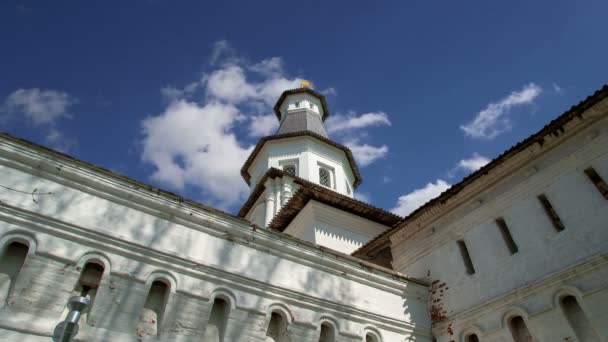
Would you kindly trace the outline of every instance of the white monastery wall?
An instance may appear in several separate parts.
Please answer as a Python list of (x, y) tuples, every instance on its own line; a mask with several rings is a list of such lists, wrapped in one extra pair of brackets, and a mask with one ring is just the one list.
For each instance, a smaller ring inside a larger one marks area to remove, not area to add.
[[(487, 181), (487, 190), (473, 196), (442, 217), (408, 234), (408, 227), (391, 237), (395, 270), (432, 283), (429, 298), (434, 325), (433, 332), (439, 342), (464, 341), (467, 333), (475, 333), (483, 341), (513, 341), (507, 319), (516, 315), (523, 317), (530, 332), (537, 341), (608, 341), (608, 228), (608, 202), (585, 173), (585, 169), (593, 167), (604, 180), (608, 182), (608, 121), (604, 110), (601, 120), (572, 136), (504, 178)], [(593, 339), (577, 337), (566, 321), (565, 311), (560, 307), (560, 299), (566, 295), (574, 295), (588, 321), (587, 331), (595, 330)], [(557, 231), (538, 198), (540, 194), (545, 194), (566, 229)], [(496, 218), (503, 218), (519, 250), (512, 255), (496, 223)], [(457, 240), (464, 240), (475, 272), (469, 275)]]
[(285, 233), (299, 238), (343, 253), (350, 254), (367, 242), (389, 228), (388, 227), (358, 216), (331, 207), (322, 203), (311, 200), (298, 214), (291, 224), (286, 228)]
[(205, 331), (214, 299), (218, 296), (227, 300), (230, 308), (225, 341), (264, 341), (273, 309), (287, 320), (287, 333), (290, 341), (318, 341), (321, 321), (327, 320), (336, 326), (339, 341), (361, 341), (368, 330), (379, 334), (382, 341), (402, 341), (410, 336), (417, 341), (430, 341), (430, 324), (426, 304), (427, 287), (365, 265), (353, 258), (327, 251), (288, 236), (261, 229), (255, 230), (245, 221), (183, 201), (102, 172), (85, 167), (79, 162), (58, 157), (2, 138), (0, 142), (0, 172), (3, 185), (11, 188), (53, 194), (36, 196), (0, 190), (0, 240), (3, 250), (12, 240), (29, 244), (29, 253), (0, 313), (0, 337), (4, 340), (48, 340), (56, 324), (64, 318), (66, 301), (72, 294), (81, 270), (88, 260), (104, 265), (104, 273), (86, 324), (82, 322), (78, 337), (88, 341), (136, 341), (142, 333), (140, 315), (152, 282), (159, 279), (169, 287), (169, 295), (158, 329), (158, 339), (169, 341), (200, 341)]

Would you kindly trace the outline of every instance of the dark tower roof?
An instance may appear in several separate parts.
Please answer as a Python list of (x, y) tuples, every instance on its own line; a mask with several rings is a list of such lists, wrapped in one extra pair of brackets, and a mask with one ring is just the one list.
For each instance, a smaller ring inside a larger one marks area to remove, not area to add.
[[(283, 91), (274, 108), (274, 110), (281, 123), (276, 135), (284, 134), (309, 131), (322, 136), (328, 138), (323, 122), (329, 115), (325, 98), (320, 94), (311, 89), (304, 87), (295, 89)], [(281, 116), (280, 107), (288, 96), (295, 94), (308, 94), (313, 96), (320, 100), (321, 104), (321, 108), (323, 112), (323, 116), (321, 117), (316, 113), (307, 108), (302, 107), (300, 110), (291, 110), (283, 119)]]
[(282, 122), (276, 134), (278, 135), (283, 134), (307, 131), (313, 132), (328, 139), (328, 135), (319, 115), (303, 108), (300, 112), (290, 112)]

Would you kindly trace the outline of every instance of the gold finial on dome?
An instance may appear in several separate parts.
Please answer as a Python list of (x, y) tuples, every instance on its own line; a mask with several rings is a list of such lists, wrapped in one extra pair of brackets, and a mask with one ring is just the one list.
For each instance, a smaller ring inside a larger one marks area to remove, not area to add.
[(300, 88), (312, 88), (313, 84), (311, 81), (306, 80), (302, 80), (300, 83)]

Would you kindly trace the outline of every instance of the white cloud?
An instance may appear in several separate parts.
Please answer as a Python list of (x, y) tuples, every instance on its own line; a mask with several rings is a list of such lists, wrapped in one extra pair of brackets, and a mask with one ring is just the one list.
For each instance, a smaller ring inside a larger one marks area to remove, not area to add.
[(284, 63), (281, 57), (272, 57), (271, 58), (265, 59), (251, 66), (250, 69), (263, 75), (268, 76), (280, 75), (283, 74)]
[(5, 101), (4, 106), (4, 110), (9, 114), (19, 113), (23, 115), (27, 121), (35, 125), (48, 125), (53, 124), (62, 117), (69, 118), (68, 110), (71, 105), (75, 103), (75, 99), (66, 93), (53, 90), (42, 90), (35, 87), (30, 89), (19, 89), (10, 94)]
[(209, 76), (207, 82), (207, 90), (209, 95), (224, 101), (231, 103), (236, 104), (250, 98), (256, 97), (256, 90), (254, 85), (247, 82), (244, 70), (240, 66), (232, 65), (212, 72)]
[(209, 62), (212, 65), (214, 65), (221, 61), (224, 63), (233, 63), (239, 60), (235, 56), (236, 52), (230, 43), (226, 40), (220, 40), (215, 42), (213, 46), (212, 51)]
[(333, 87), (329, 87), (325, 89), (320, 91), (321, 94), (327, 96), (336, 96), (338, 95), (337, 90)]
[[(163, 112), (142, 121), (142, 160), (153, 165), (155, 169), (152, 178), (180, 191), (188, 187), (200, 190), (203, 199), (223, 208), (227, 209), (241, 201), (249, 191), (239, 171), (254, 146), (240, 142), (235, 132), (244, 127), (251, 138), (271, 134), (278, 127), (278, 119), (271, 113), (273, 105), (284, 90), (298, 87), (301, 78), (285, 76), (282, 58), (274, 57), (252, 64), (239, 57), (227, 41), (219, 41), (214, 46), (210, 61), (212, 68), (199, 79), (182, 88), (168, 86), (161, 89), (161, 95), (170, 102)], [(258, 74), (253, 81), (251, 76), (254, 72)]]
[[(152, 178), (178, 190), (195, 188), (201, 191), (201, 198), (225, 209), (229, 209), (244, 199), (248, 192), (247, 186), (238, 172), (254, 146), (239, 140), (236, 133), (245, 130), (249, 138), (271, 135), (278, 128), (278, 120), (272, 112), (272, 108), (283, 91), (299, 87), (302, 77), (290, 77), (286, 74), (283, 60), (278, 57), (267, 58), (257, 63), (250, 63), (239, 57), (227, 41), (220, 41), (214, 46), (210, 61), (211, 69), (200, 78), (182, 88), (170, 86), (161, 89), (161, 94), (169, 102), (167, 108), (160, 113), (142, 121), (142, 160), (154, 166)], [(335, 119), (335, 123), (341, 127), (336, 130), (344, 134), (357, 129), (357, 138), (349, 137), (348, 144), (359, 164), (365, 166), (385, 156), (388, 151), (388, 146), (373, 146), (359, 142), (363, 134), (360, 129), (372, 126), (391, 125), (385, 113), (375, 112)]]
[(397, 205), (391, 211), (396, 214), (405, 217), (430, 200), (438, 196), (443, 192), (447, 190), (452, 185), (441, 179), (437, 179), (435, 183), (429, 183), (422, 188), (417, 189), (408, 194), (399, 197)]
[(466, 135), (475, 138), (479, 138), (492, 139), (503, 132), (511, 129), (511, 120), (506, 116), (513, 107), (529, 104), (533, 103), (534, 99), (538, 97), (542, 91), (541, 87), (531, 82), (519, 91), (514, 91), (509, 95), (499, 101), (488, 104), (487, 107), (478, 113), (474, 120), (465, 125), (460, 126)]
[(371, 201), (371, 197), (369, 193), (364, 193), (356, 191), (354, 193), (354, 197), (355, 199), (366, 203), (370, 203)]
[(201, 87), (204, 80), (200, 80), (202, 81), (193, 82), (181, 89), (175, 87), (170, 85), (161, 88), (161, 94), (166, 100), (171, 101), (180, 99), (185, 98), (190, 98), (194, 94), (197, 89)]
[(282, 75), (278, 74), (267, 75), (266, 79), (258, 83), (251, 82), (247, 80), (245, 68), (235, 65), (228, 65), (220, 69), (214, 71), (200, 82), (206, 82), (206, 89), (208, 96), (233, 104), (237, 104), (249, 101), (250, 106), (261, 101), (264, 105), (269, 107), (273, 106), (282, 92), (288, 89), (292, 89), (297, 87), (302, 79), (298, 78), (289, 79)]
[(146, 118), (142, 123), (144, 137), (142, 141), (143, 150), (142, 159), (154, 165), (156, 169), (151, 177), (156, 180), (181, 190), (188, 186), (198, 187), (205, 196), (221, 207), (227, 207), (241, 200), (247, 192), (247, 187), (238, 172), (252, 149), (242, 147), (231, 129), (242, 114), (235, 106), (214, 101), (202, 105), (184, 100), (173, 101), (161, 115)]
[(565, 91), (564, 90), (561, 86), (554, 82), (552, 85), (553, 88), (555, 92), (559, 94), (560, 95), (564, 94)]
[(365, 143), (361, 144), (357, 140), (353, 140), (345, 143), (345, 144), (351, 151), (355, 159), (359, 165), (363, 167), (369, 165), (377, 160), (386, 156), (388, 152), (388, 148), (386, 145), (378, 146), (372, 146)]
[(251, 117), (251, 122), (248, 129), (249, 136), (254, 137), (258, 137), (267, 136), (272, 134), (278, 129), (279, 123), (277, 118), (275, 114), (270, 114), (266, 115), (258, 115)]
[(19, 89), (10, 94), (5, 100), (3, 104), (0, 108), (0, 123), (7, 121), (12, 118), (21, 119), (28, 123), (41, 129), (44, 133), (46, 142), (53, 148), (62, 152), (67, 152), (75, 144), (67, 138), (57, 127), (59, 120), (63, 118), (70, 118), (71, 116), (68, 111), (71, 106), (76, 103), (76, 99), (64, 92), (53, 90), (42, 90), (38, 88), (32, 88), (30, 89)]
[(368, 127), (385, 125), (386, 126), (390, 126), (391, 124), (386, 113), (380, 111), (376, 112), (365, 113), (358, 116), (353, 114), (341, 115), (340, 114), (329, 117), (326, 121), (326, 127), (329, 133), (333, 133), (345, 131), (351, 131)]
[(475, 152), (471, 158), (461, 159), (455, 167), (448, 173), (450, 177), (454, 177), (457, 171), (465, 171), (466, 173), (470, 173), (476, 171), (490, 162), (490, 159)]

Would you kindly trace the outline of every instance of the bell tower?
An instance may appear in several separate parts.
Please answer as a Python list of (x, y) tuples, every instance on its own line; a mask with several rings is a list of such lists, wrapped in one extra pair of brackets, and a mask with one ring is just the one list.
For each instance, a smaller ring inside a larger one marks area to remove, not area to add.
[[(273, 108), (280, 124), (277, 132), (273, 135), (261, 138), (241, 170), (241, 174), (252, 190), (252, 195), (262, 187), (264, 188), (264, 196), (260, 196), (255, 206), (248, 215), (251, 221), (261, 226), (267, 226), (273, 218), (298, 188), (298, 181), (306, 181), (351, 198), (361, 179), (357, 166), (349, 149), (330, 139), (324, 125), (329, 113), (325, 97), (307, 86), (308, 82), (304, 82), (300, 88), (284, 91)], [(273, 170), (280, 172), (282, 176), (271, 178), (267, 175)]]

